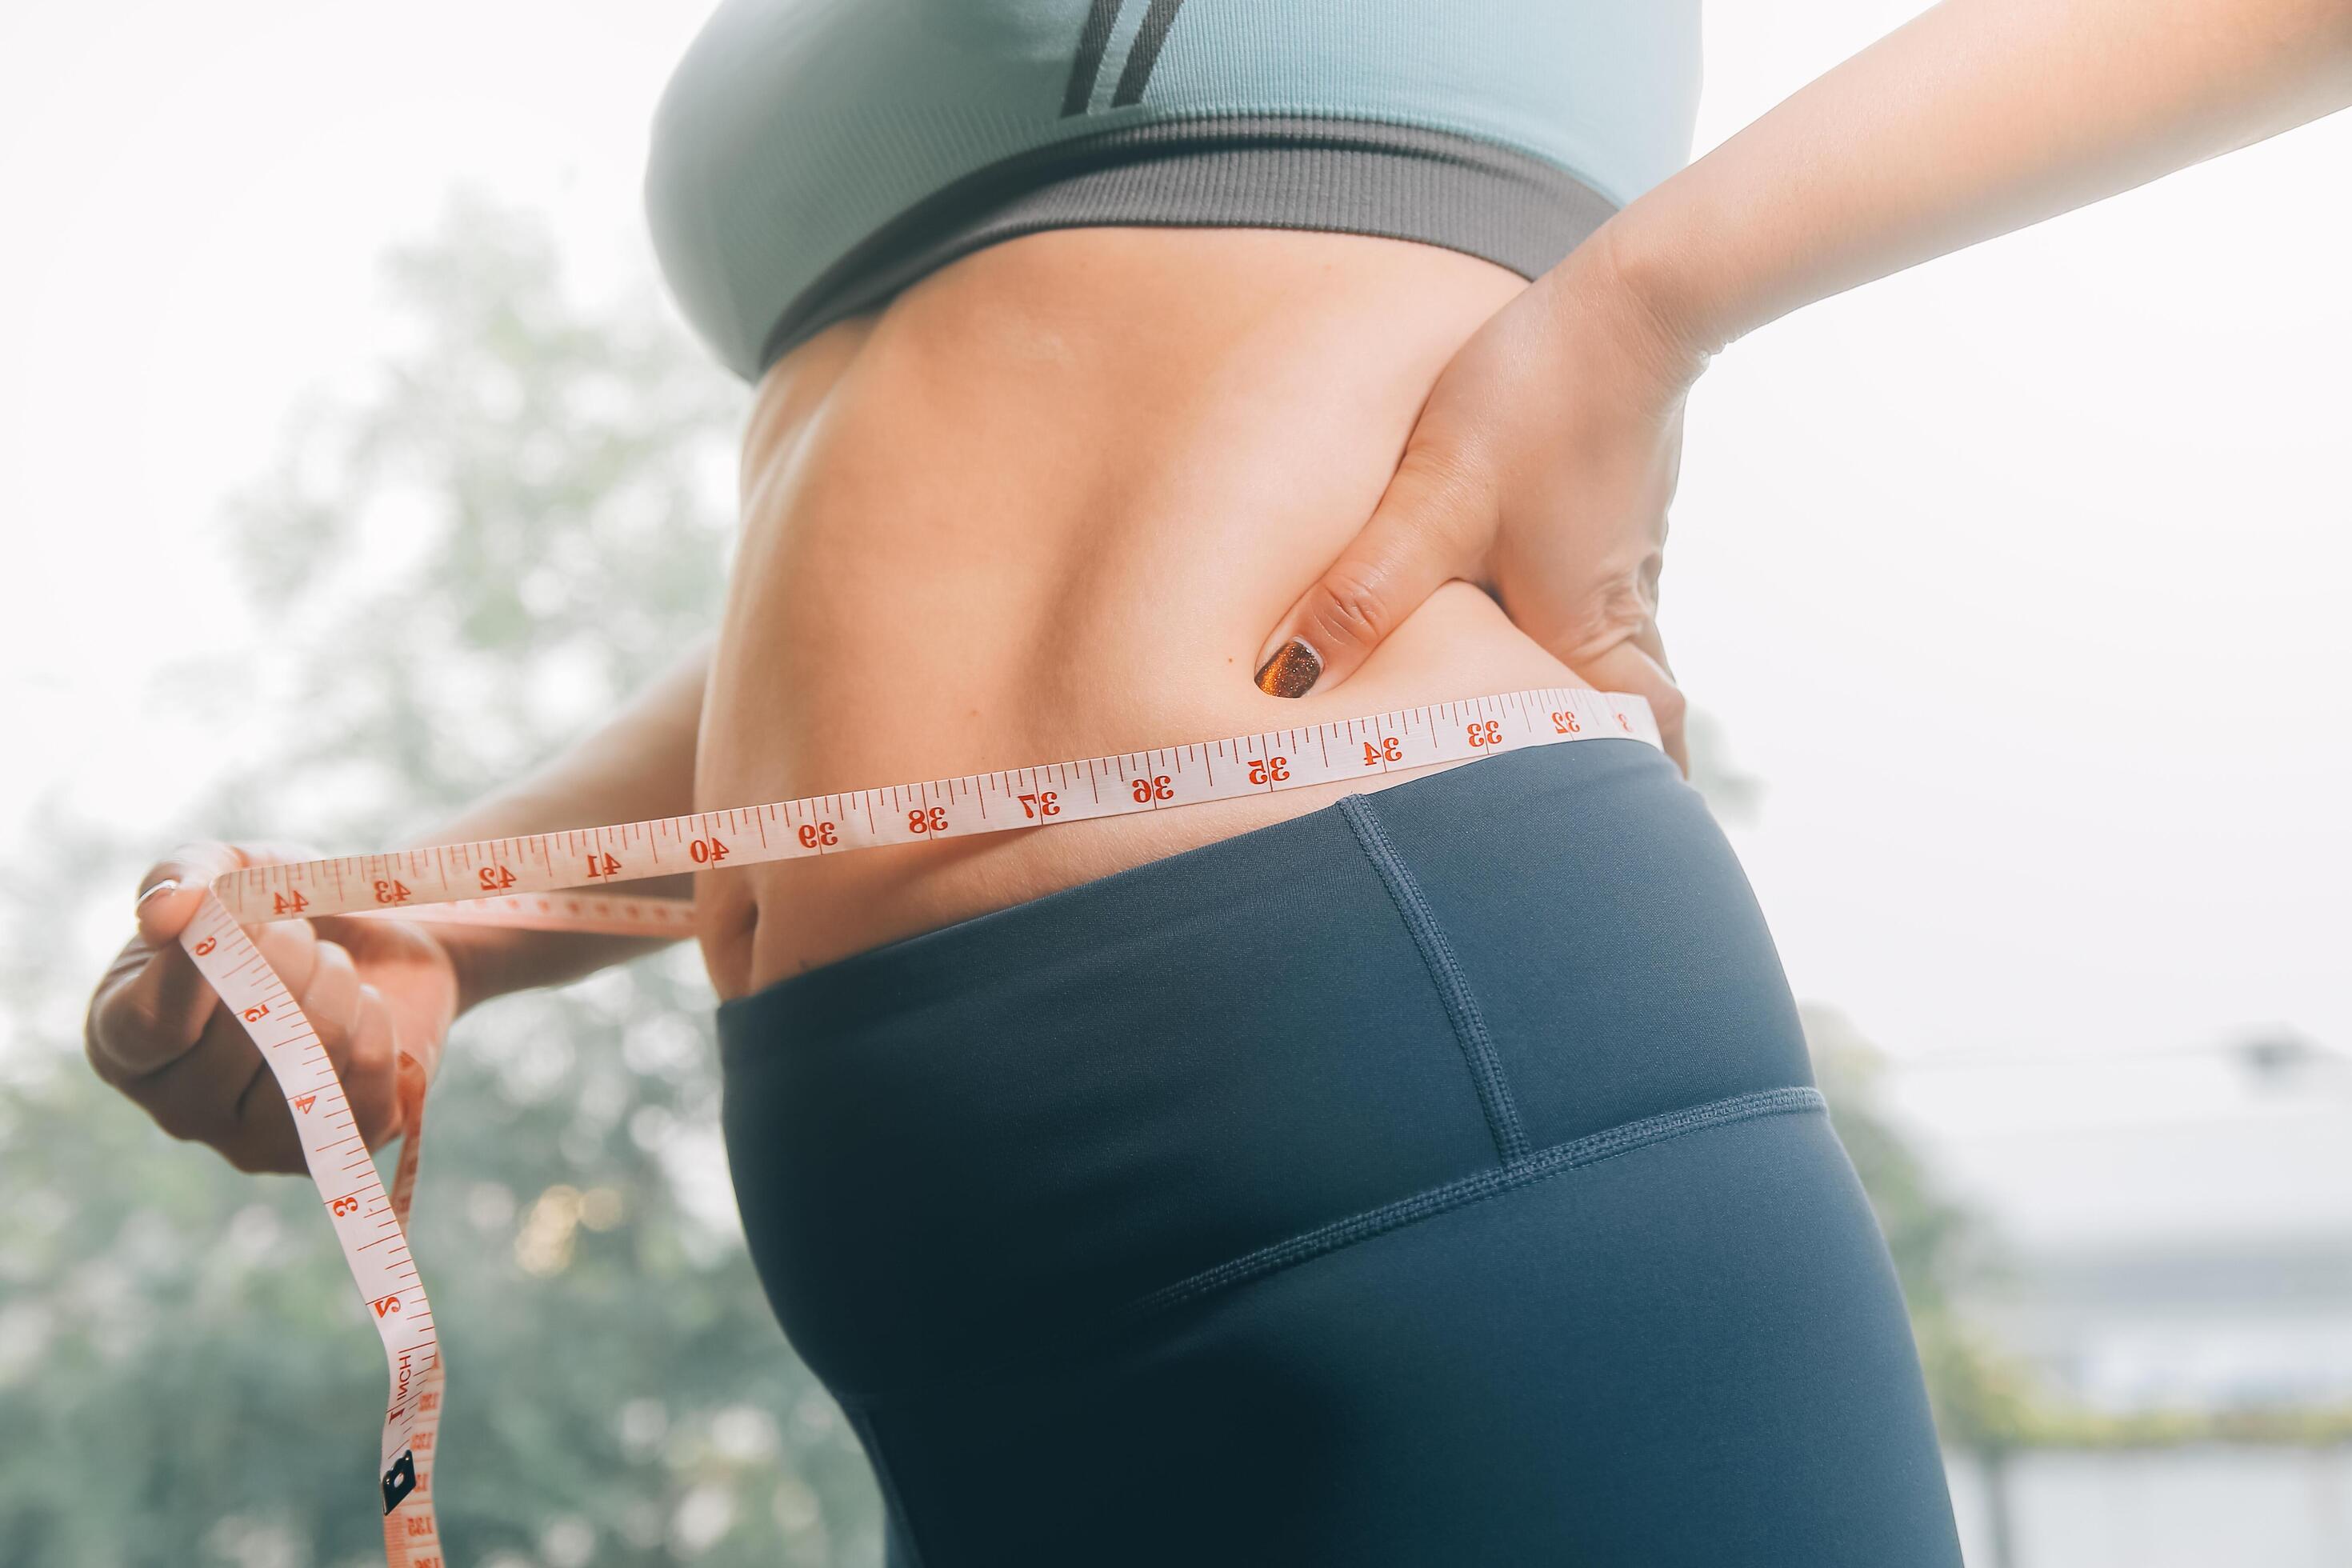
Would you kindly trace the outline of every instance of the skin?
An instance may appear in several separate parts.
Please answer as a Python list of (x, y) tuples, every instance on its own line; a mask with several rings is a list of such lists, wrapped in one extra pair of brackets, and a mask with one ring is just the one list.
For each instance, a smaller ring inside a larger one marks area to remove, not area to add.
[[(1433, 379), (1463, 342), (1525, 282), (1494, 265), (1431, 247), (1345, 236), (1239, 230), (1051, 231), (990, 248), (929, 278), (872, 321), (846, 324), (761, 392), (747, 444), (745, 525), (707, 698), (695, 795), (703, 806), (983, 770), (1286, 726), (1485, 691), (1579, 680), (1470, 584), (1431, 594), (1344, 686), (1294, 702), (1265, 694), (1249, 679), (1262, 630), (1353, 534), (1380, 498)], [(762, 868), (706, 879), (704, 946), (720, 994), (732, 994), (900, 936), (933, 928), (1408, 777), (1375, 776), (1266, 797)]]
[[(1832, 71), (1626, 209), (1535, 283), (1456, 252), (1361, 237), (1244, 230), (1072, 229), (1011, 240), (940, 269), (886, 307), (802, 344), (764, 377), (744, 442), (742, 537), (719, 630), (581, 746), (425, 837), (445, 842), (614, 822), (1263, 730), (1517, 687), (1580, 682), (1648, 696), (1678, 757), (1682, 708), (1656, 628), (1657, 589), (1687, 390), (1728, 342), (1800, 305), (2256, 141), (2352, 102), (2352, 0), (1948, 0)], [(840, 957), (1324, 805), (1372, 779), (1169, 813), (892, 848), (701, 879), (701, 942), (719, 994), (730, 997)], [(503, 991), (561, 982), (646, 948), (635, 941), (385, 922), (316, 921), (254, 928), (327, 1043), (372, 1145), (397, 1134), (396, 1074), (431, 1070), (455, 1016)], [(87, 1037), (92, 1065), (176, 1135), (206, 1142), (247, 1170), (299, 1168), (283, 1101), (251, 1090), (265, 1068), (175, 946), (205, 879), (247, 859), (310, 851), (197, 844), (142, 878), (137, 932), (93, 994)]]

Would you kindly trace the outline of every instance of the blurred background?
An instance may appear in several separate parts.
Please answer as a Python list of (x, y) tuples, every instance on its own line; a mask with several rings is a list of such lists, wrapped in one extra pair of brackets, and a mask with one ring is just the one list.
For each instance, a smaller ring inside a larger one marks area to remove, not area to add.
[[(2343, 611), (2352, 568), (2352, 117), (2342, 117), (1815, 308), (1733, 347), (1695, 394), (1664, 616), (1679, 673), (1704, 712), (1702, 782), (1744, 857), (1806, 1008), (1818, 1067), (1903, 1270), (1975, 1568), (2352, 1564), (2352, 633)], [(88, 989), (122, 937), (138, 871), (182, 837), (263, 835), (355, 850), (386, 843), (565, 742), (713, 616), (730, 542), (732, 448), (749, 395), (698, 353), (656, 284), (637, 199), (650, 107), (704, 5), (417, 0), (394, 13), (268, 0), (0, 9), (0, 519), (14, 589), (0, 626), (0, 1563), (301, 1568), (378, 1561), (370, 1479), (382, 1363), (307, 1190), (173, 1142), (87, 1072), (79, 1038)], [(742, 1254), (717, 1134), (708, 986), (683, 949), (565, 991), (501, 1001), (462, 1022), (439, 1085), (416, 1228), (454, 1364), (441, 1510), (462, 1561), (489, 1565), (877, 1563), (878, 1508), (854, 1436), (774, 1328)], [(1700, 151), (1918, 8), (1906, 0), (1769, 6), (1711, 5)]]

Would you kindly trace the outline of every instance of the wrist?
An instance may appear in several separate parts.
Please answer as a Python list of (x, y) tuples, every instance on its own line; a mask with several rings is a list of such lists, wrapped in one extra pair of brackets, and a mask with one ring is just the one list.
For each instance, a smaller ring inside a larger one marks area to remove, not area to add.
[(1638, 200), (1601, 225), (1570, 258), (1582, 261), (1589, 289), (1606, 303), (1610, 318), (1638, 356), (1655, 366), (1656, 374), (1675, 390), (1686, 390), (1703, 373), (1731, 335), (1719, 331), (1697, 306), (1702, 292), (1693, 286), (1690, 248), (1668, 233), (1656, 205)]
[(453, 923), (440, 924), (423, 923), (423, 930), (440, 950), (450, 967), (456, 989), (455, 1015), (461, 1016), (478, 1005), (512, 989), (504, 948), (510, 945), (513, 933), (499, 928), (469, 926)]

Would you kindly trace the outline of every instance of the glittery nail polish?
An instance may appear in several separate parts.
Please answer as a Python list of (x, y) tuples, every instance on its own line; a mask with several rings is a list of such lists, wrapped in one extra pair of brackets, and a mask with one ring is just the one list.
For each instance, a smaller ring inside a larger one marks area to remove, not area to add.
[(1310, 689), (1322, 672), (1322, 662), (1312, 647), (1300, 638), (1291, 637), (1256, 671), (1254, 679), (1258, 688), (1270, 695), (1286, 698), (1298, 698)]

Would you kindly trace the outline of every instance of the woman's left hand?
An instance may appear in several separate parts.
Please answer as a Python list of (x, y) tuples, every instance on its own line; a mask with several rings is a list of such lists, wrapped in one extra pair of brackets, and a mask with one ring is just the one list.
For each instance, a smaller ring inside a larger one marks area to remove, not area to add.
[(1459, 350), (1433, 384), (1391, 483), (1365, 528), (1284, 616), (1258, 656), (1255, 681), (1272, 695), (1295, 697), (1340, 682), (1442, 583), (1458, 577), (1486, 589), (1517, 626), (1599, 689), (1636, 693), (1649, 700), (1670, 754), (1687, 773), (1683, 698), (1672, 677), (1655, 619), (1668, 506), (1677, 481), (1685, 396), (1707, 358), (1685, 345), (1617, 271), (1606, 226), (1484, 324)]

